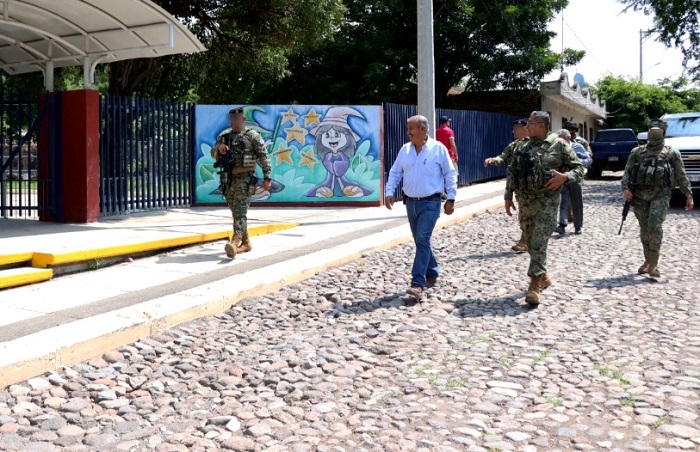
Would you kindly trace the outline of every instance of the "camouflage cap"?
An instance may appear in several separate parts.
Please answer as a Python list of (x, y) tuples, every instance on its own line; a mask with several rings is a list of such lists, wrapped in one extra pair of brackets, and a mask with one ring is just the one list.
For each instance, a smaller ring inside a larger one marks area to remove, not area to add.
[(523, 126), (527, 126), (528, 120), (526, 119), (518, 119), (513, 122), (513, 126), (519, 125)]
[(232, 109), (228, 112), (228, 116), (232, 118), (233, 117), (244, 114), (244, 109), (241, 107), (237, 107)]
[(649, 122), (648, 129), (650, 130), (654, 128), (659, 128), (665, 131), (667, 130), (668, 124), (664, 121), (660, 119), (653, 119)]

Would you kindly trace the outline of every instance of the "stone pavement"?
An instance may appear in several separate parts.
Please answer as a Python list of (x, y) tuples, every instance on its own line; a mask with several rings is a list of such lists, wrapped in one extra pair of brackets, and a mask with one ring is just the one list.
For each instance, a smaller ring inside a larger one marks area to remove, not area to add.
[(423, 304), (415, 304), (404, 296), (413, 253), (410, 243), (368, 253), (355, 261), (327, 270), (263, 296), (246, 298), (226, 312), (194, 321), (110, 351), (88, 361), (17, 384), (0, 393), (0, 450), (313, 451), (548, 451), (573, 450), (654, 451), (697, 450), (700, 446), (700, 302), (695, 285), (700, 264), (700, 213), (672, 210), (667, 218), (660, 281), (636, 275), (641, 253), (636, 222), (631, 215), (621, 236), (617, 236), (621, 206), (618, 180), (586, 182), (584, 235), (555, 237), (550, 242), (550, 268), (554, 282), (538, 309), (524, 306), (527, 257), (508, 251), (518, 233), (516, 220), (497, 210), (445, 228), (433, 240), (444, 273)]
[[(250, 213), (252, 227), (272, 227), (295, 223), (297, 227), (251, 238), (255, 250), (238, 256), (232, 261), (224, 256), (222, 241), (188, 248), (93, 271), (56, 278), (49, 282), (0, 291), (0, 388), (63, 365), (73, 364), (124, 344), (159, 333), (183, 322), (224, 311), (244, 297), (269, 293), (335, 265), (347, 262), (377, 248), (387, 247), (410, 240), (404, 205), (398, 204), (392, 212), (382, 207), (366, 208), (253, 209)], [(190, 209), (151, 215), (142, 215), (80, 227), (77, 231), (63, 230), (72, 226), (30, 225), (44, 234), (35, 234), (27, 238), (16, 232), (14, 240), (45, 249), (52, 246), (64, 249), (68, 254), (81, 255), (89, 248), (128, 248), (132, 242), (148, 242), (160, 236), (168, 243), (181, 234), (210, 235), (231, 222), (229, 209)], [(441, 217), (440, 226), (464, 220), (471, 214), (502, 206), (503, 180), (460, 188), (454, 215)], [(3, 230), (3, 235), (13, 235), (12, 231)]]

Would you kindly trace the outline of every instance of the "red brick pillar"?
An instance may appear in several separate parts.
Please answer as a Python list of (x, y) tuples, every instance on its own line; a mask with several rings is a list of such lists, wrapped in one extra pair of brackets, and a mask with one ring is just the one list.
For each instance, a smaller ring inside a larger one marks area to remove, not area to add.
[(71, 223), (84, 223), (97, 221), (100, 212), (99, 203), (100, 169), (99, 160), (99, 93), (94, 90), (77, 90), (62, 93), (62, 160), (61, 164), (62, 174), (62, 203), (63, 221)]

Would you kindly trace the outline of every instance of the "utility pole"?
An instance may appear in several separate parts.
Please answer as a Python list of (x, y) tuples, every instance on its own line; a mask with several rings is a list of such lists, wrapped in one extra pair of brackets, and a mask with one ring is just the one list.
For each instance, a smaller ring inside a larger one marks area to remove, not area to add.
[(639, 76), (640, 82), (642, 82), (643, 76), (643, 31), (644, 30), (640, 29), (639, 48)]
[(418, 114), (425, 116), (427, 118), (430, 129), (430, 133), (434, 138), (434, 132), (436, 127), (435, 114), (435, 77), (434, 58), (433, 15), (433, 4), (432, 0), (417, 0), (417, 85), (418, 83), (417, 92)]

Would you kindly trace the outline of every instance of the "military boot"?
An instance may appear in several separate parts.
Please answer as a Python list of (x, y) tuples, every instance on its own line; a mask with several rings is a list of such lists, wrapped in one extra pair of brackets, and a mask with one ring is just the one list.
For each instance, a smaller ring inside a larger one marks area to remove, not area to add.
[(542, 275), (541, 286), (541, 290), (543, 290), (551, 286), (552, 282), (552, 281), (548, 273), (544, 273), (546, 274)]
[(520, 253), (525, 252), (529, 249), (528, 248), (525, 242), (521, 239), (517, 244), (512, 247), (512, 250), (517, 252)]
[(653, 252), (649, 251), (648, 254), (648, 273), (651, 277), (656, 278), (660, 278), (660, 272), (658, 268), (658, 261), (660, 256), (660, 252)]
[(540, 304), (540, 296), (542, 289), (542, 282), (544, 279), (544, 275), (540, 276), (531, 276), (531, 282), (528, 288), (525, 300), (528, 304), (532, 306), (536, 306)]
[(243, 236), (241, 244), (242, 248), (246, 250), (242, 252), (248, 252), (252, 251), (252, 245), (247, 231), (246, 231)]
[(237, 254), (245, 252), (247, 250), (241, 245), (242, 240), (240, 236), (234, 236), (232, 240), (225, 245), (225, 249), (226, 253), (229, 258), (234, 258)]
[(649, 272), (649, 254), (645, 249), (644, 254), (645, 258), (644, 263), (640, 266), (638, 270), (638, 274), (644, 274)]

